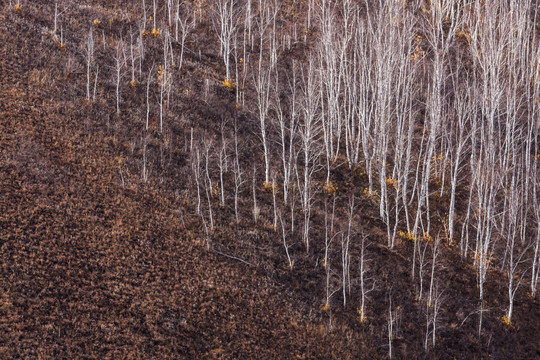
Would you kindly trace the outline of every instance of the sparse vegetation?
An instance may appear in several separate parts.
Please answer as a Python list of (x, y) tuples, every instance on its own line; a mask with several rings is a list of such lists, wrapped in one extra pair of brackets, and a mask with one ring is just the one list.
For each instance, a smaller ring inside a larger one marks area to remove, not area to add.
[(471, 1), (446, 0), (370, 1), (344, 0), (128, 0), (117, 2), (11, 1), (0, 4), (0, 313), (0, 358), (502, 358), (536, 358), (539, 352), (540, 213), (540, 102), (538, 3), (531, 0)]

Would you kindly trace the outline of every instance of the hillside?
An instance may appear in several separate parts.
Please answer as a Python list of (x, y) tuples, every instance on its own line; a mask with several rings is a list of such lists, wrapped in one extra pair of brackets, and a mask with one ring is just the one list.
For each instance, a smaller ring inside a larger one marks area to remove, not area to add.
[(78, 2), (59, 0), (57, 4), (47, 1), (3, 1), (0, 10), (0, 359), (61, 359), (227, 359), (234, 358), (291, 359), (423, 358), (434, 359), (532, 359), (540, 356), (540, 301), (535, 292), (540, 268), (539, 196), (540, 86), (537, 5), (532, 1), (460, 6), (457, 1), (397, 1), (393, 2), (264, 0), (248, 3), (242, 0)]

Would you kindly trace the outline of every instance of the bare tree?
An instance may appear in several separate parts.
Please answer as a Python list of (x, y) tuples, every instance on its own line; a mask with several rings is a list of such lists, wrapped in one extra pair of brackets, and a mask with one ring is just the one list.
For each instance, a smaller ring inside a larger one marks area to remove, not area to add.
[(125, 51), (124, 47), (124, 43), (121, 38), (117, 44), (116, 49), (116, 53), (114, 58), (115, 60), (115, 73), (116, 87), (115, 85), (116, 93), (116, 110), (118, 119), (120, 115), (120, 86), (123, 73), (123, 69), (126, 64)]
[(161, 134), (163, 131), (163, 123), (164, 111), (165, 95), (170, 91), (172, 84), (172, 72), (170, 68), (169, 55), (169, 49), (168, 42), (170, 38), (170, 33), (166, 29), (164, 38), (163, 49), (163, 65), (158, 66), (159, 97), (159, 127)]
[(95, 102), (96, 100), (97, 87), (99, 72), (99, 67), (100, 66), (96, 65), (96, 71), (94, 79), (93, 94), (92, 101)]
[[(325, 251), (323, 261), (323, 266), (326, 270), (327, 264), (327, 260), (329, 256), (330, 245), (336, 235), (334, 232), (334, 224), (335, 216), (336, 202), (337, 198), (334, 193), (332, 204), (332, 208), (331, 213), (328, 208), (328, 198), (325, 198), (325, 206), (324, 210), (325, 218)], [(328, 217), (330, 213), (330, 222)]]
[(136, 68), (137, 70), (136, 62), (139, 61), (139, 74), (142, 73), (141, 67), (143, 54), (144, 50), (144, 46), (139, 36), (134, 42), (133, 32), (130, 31), (130, 49), (129, 47), (130, 53), (131, 73), (131, 77), (130, 86), (135, 87), (138, 83), (136, 76)]
[(257, 203), (256, 188), (256, 169), (255, 166), (253, 170), (252, 185), (253, 205), (252, 213), (255, 225), (256, 224), (257, 224), (260, 213), (260, 209)]
[[(465, 77), (460, 70), (461, 63), (455, 71), (453, 80), (455, 89), (453, 106), (455, 117), (454, 121), (449, 121), (450, 125), (450, 130), (445, 133), (450, 137), (449, 142), (451, 147), (450, 156), (450, 201), (448, 213), (448, 238), (451, 243), (454, 239), (456, 197), (458, 186), (463, 179), (464, 162), (464, 154), (468, 149), (469, 141), (472, 136), (476, 136), (473, 132), (475, 129), (471, 127), (471, 118), (476, 115), (474, 110), (473, 101), (472, 84), (468, 78), (466, 82), (467, 86), (465, 89), (458, 86), (458, 82)], [(464, 237), (461, 237), (460, 246), (461, 255), (465, 258), (465, 248), (466, 246)]]
[(537, 201), (538, 197), (537, 198), (538, 185), (536, 181), (534, 184), (533, 200), (534, 204), (534, 218), (536, 221), (536, 238), (533, 244), (533, 255), (531, 271), (531, 293), (534, 299), (536, 298), (537, 286), (539, 281), (540, 275), (540, 206)]
[(212, 23), (217, 34), (221, 45), (220, 50), (220, 55), (223, 59), (226, 72), (226, 81), (232, 81), (231, 75), (230, 56), (233, 50), (232, 45), (238, 29), (238, 24), (242, 8), (237, 0), (215, 0), (214, 5)]
[(314, 58), (308, 58), (307, 68), (302, 66), (301, 96), (302, 94), (302, 114), (298, 129), (298, 133), (301, 145), (300, 147), (302, 155), (303, 164), (303, 177), (298, 176), (297, 181), (301, 199), (301, 205), (304, 216), (304, 226), (303, 239), (306, 246), (306, 251), (309, 252), (309, 238), (311, 207), (314, 197), (312, 179), (314, 174), (318, 169), (318, 161), (320, 153), (320, 148), (316, 143), (321, 132), (319, 106), (320, 101), (319, 82), (319, 77), (315, 70)]
[(424, 350), (428, 352), (430, 340), (433, 348), (436, 344), (436, 339), (437, 323), (439, 315), (440, 309), (444, 301), (444, 292), (439, 289), (438, 283), (434, 285), (434, 290), (432, 296), (432, 301), (427, 305), (426, 310), (426, 331), (424, 341)]
[[(459, 25), (459, 4), (454, 0), (438, 1), (432, 0), (429, 5), (431, 10), (426, 18), (427, 37), (433, 56), (432, 65), (432, 75), (428, 94), (425, 131), (428, 132), (426, 146), (423, 158), (422, 173), (418, 194), (418, 202), (415, 222), (413, 230), (417, 235), (421, 221), (425, 231), (429, 233), (431, 229), (431, 222), (429, 198), (429, 185), (432, 174), (433, 160), (443, 125), (446, 121), (447, 111), (445, 111), (446, 95), (444, 91), (447, 79), (445, 58), (455, 38), (455, 34)], [(451, 27), (446, 31), (444, 22)]]
[(83, 49), (86, 65), (86, 71), (87, 78), (86, 89), (86, 94), (87, 94), (86, 98), (89, 102), (91, 99), (90, 93), (91, 75), (91, 67), (93, 62), (94, 54), (94, 47), (95, 43), (92, 28), (90, 28), (88, 32), (84, 48)]
[(435, 289), (434, 289), (436, 269), (438, 253), (439, 253), (439, 247), (440, 239), (438, 235), (434, 240), (429, 239), (433, 241), (432, 252), (431, 266), (430, 283), (428, 299), (427, 303), (429, 307), (433, 304), (434, 294)]
[(208, 207), (208, 213), (210, 224), (210, 230), (212, 231), (214, 228), (214, 221), (212, 205), (211, 201), (213, 189), (213, 185), (210, 174), (210, 165), (209, 165), (211, 158), (211, 154), (213, 150), (213, 141), (210, 139), (205, 142), (203, 156), (205, 164), (205, 168), (204, 185), (207, 201)]
[(280, 74), (277, 67), (274, 73), (275, 79), (275, 84), (273, 90), (273, 101), (271, 105), (276, 115), (274, 119), (277, 121), (277, 126), (279, 135), (280, 153), (283, 181), (283, 198), (285, 203), (287, 203), (289, 194), (289, 188), (292, 180), (293, 164), (296, 160), (297, 152), (296, 147), (298, 120), (298, 100), (297, 92), (298, 88), (297, 71), (297, 66), (293, 60), (291, 68), (291, 74), (286, 73), (288, 81), (286, 85), (279, 82)]
[(281, 212), (278, 215), (281, 226), (281, 230), (282, 234), (283, 244), (286, 254), (290, 270), (292, 270), (294, 265), (294, 260), (292, 260), (289, 251), (289, 246), (287, 245), (286, 238), (285, 227), (283, 223)]
[(195, 184), (197, 196), (197, 200), (196, 213), (197, 215), (201, 215), (201, 198), (200, 189), (201, 167), (201, 160), (199, 148), (197, 147), (194, 152), (191, 152), (192, 156), (192, 164), (191, 162), (193, 176), (195, 180)]
[(223, 207), (225, 206), (225, 188), (224, 179), (223, 175), (228, 171), (228, 142), (225, 138), (225, 127), (226, 123), (222, 121), (221, 128), (222, 140), (218, 155), (219, 181), (220, 179), (220, 206)]
[(146, 28), (147, 18), (146, 5), (145, 0), (142, 0), (143, 19), (143, 30), (147, 29)]
[(350, 194), (347, 209), (347, 218), (348, 216), (347, 228), (342, 237), (341, 247), (342, 249), (341, 255), (342, 255), (342, 286), (343, 302), (345, 308), (347, 304), (347, 294), (350, 294), (351, 290), (350, 269), (350, 258), (349, 249), (350, 245), (353, 235), (353, 220), (355, 213), (355, 199), (354, 194)]
[(418, 243), (415, 247), (414, 251), (418, 252), (417, 258), (418, 266), (418, 278), (419, 284), (417, 300), (419, 303), (422, 301), (425, 270), (425, 267), (428, 265), (426, 257), (427, 250), (429, 245), (429, 241), (424, 241), (420, 239), (414, 239)]
[[(480, 305), (482, 310), (484, 299), (484, 287), (487, 271), (494, 256), (493, 251), (495, 241), (494, 230), (499, 223), (503, 229), (504, 218), (499, 211), (497, 199), (504, 185), (509, 154), (503, 143), (505, 136), (499, 115), (502, 110), (504, 93), (509, 80), (505, 73), (508, 36), (513, 32), (515, 16), (502, 17), (498, 15), (509, 10), (506, 2), (487, 4), (476, 3), (474, 10), (476, 16), (471, 18), (469, 28), (475, 29), (471, 36), (471, 48), (475, 64), (476, 75), (481, 83), (479, 94), (480, 114), (483, 120), (479, 122), (479, 130), (478, 149), (476, 157), (476, 163), (471, 163), (474, 182), (475, 196), (474, 202), (476, 206), (475, 217), (476, 228), (475, 245), (475, 258), (474, 262), (480, 293)], [(479, 331), (480, 336), (482, 327), (482, 311), (480, 310)]]
[(366, 303), (368, 298), (368, 294), (375, 289), (376, 283), (372, 278), (366, 277), (366, 275), (369, 271), (368, 264), (370, 260), (367, 258), (366, 253), (367, 247), (370, 245), (366, 244), (367, 235), (362, 235), (361, 237), (360, 260), (360, 274), (359, 272), (360, 280), (360, 286), (361, 294), (360, 307), (358, 311), (361, 323), (365, 323), (367, 321), (366, 312)]
[(146, 113), (145, 130), (148, 131), (149, 129), (150, 107), (150, 86), (152, 78), (154, 66), (154, 64), (153, 63), (148, 73), (148, 77), (146, 83)]
[(142, 162), (141, 177), (146, 184), (147, 180), (148, 182), (149, 170), (147, 159), (147, 148), (148, 136), (144, 136), (143, 139), (143, 155)]
[(388, 129), (390, 133), (389, 146), (389, 155), (393, 153), (393, 158), (389, 167), (391, 171), (384, 178), (380, 176), (380, 181), (385, 181), (385, 188), (381, 188), (381, 204), (385, 202), (387, 217), (387, 225), (388, 247), (394, 248), (402, 210), (404, 208), (407, 232), (411, 233), (407, 199), (409, 195), (408, 181), (411, 171), (412, 146), (415, 141), (414, 137), (414, 129), (416, 125), (413, 103), (415, 96), (414, 83), (417, 73), (410, 55), (413, 51), (411, 37), (414, 22), (408, 14), (402, 22), (402, 28), (399, 38), (402, 45), (394, 47), (398, 52), (398, 58), (395, 62), (396, 72), (393, 81), (393, 91), (391, 104), (392, 124)]
[(263, 56), (260, 54), (257, 71), (253, 75), (253, 81), (256, 94), (257, 115), (259, 123), (260, 133), (260, 138), (262, 143), (265, 168), (265, 178), (264, 182), (265, 186), (270, 186), (270, 154), (269, 143), (267, 133), (267, 120), (270, 107), (271, 82), (272, 68), (263, 66)]
[(153, 14), (152, 18), (153, 22), (153, 26), (152, 30), (153, 32), (158, 30), (157, 25), (157, 0), (153, 0)]
[(391, 360), (393, 356), (393, 349), (392, 345), (394, 339), (398, 333), (401, 319), (400, 318), (401, 315), (400, 306), (394, 308), (392, 298), (392, 292), (391, 288), (387, 298), (389, 298), (388, 305), (387, 327), (388, 339), (388, 355)]
[[(179, 0), (177, 4), (176, 19), (176, 23), (175, 38), (177, 42), (180, 42), (181, 48), (179, 57), (178, 68), (181, 69), (183, 64), (183, 60), (186, 40), (190, 32), (194, 30), (196, 25), (195, 20), (195, 16), (192, 9), (187, 4), (183, 3), (181, 7)], [(180, 41), (178, 33), (180, 27), (181, 32)], [(182, 8), (182, 12), (180, 12), (180, 8)]]
[(234, 153), (235, 157), (234, 158), (233, 170), (234, 182), (235, 183), (234, 188), (234, 208), (235, 212), (236, 224), (238, 225), (240, 221), (239, 216), (239, 196), (241, 188), (245, 182), (244, 173), (240, 165), (240, 160), (238, 148), (238, 133), (237, 122), (235, 118), (234, 125)]
[(346, 0), (341, 8), (331, 1), (324, 0), (320, 3), (316, 16), (321, 32), (321, 39), (318, 50), (319, 66), (322, 79), (320, 89), (321, 93), (322, 119), (322, 127), (326, 158), (327, 175), (326, 182), (330, 183), (330, 164), (335, 161), (339, 152), (341, 135), (342, 134), (344, 113), (350, 110), (350, 106), (355, 106), (353, 102), (348, 102), (348, 93), (343, 93), (345, 70), (347, 62), (347, 54), (354, 30), (352, 21), (354, 13), (352, 1)]

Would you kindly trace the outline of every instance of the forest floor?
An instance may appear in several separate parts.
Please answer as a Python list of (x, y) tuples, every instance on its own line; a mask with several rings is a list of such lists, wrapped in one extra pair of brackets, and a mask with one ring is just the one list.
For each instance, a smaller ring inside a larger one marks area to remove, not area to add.
[[(231, 207), (216, 208), (216, 229), (207, 236), (195, 211), (193, 201), (186, 186), (188, 174), (156, 169), (147, 183), (139, 179), (132, 159), (134, 114), (129, 112), (120, 121), (103, 109), (105, 104), (90, 104), (78, 93), (68, 89), (83, 88), (85, 73), (66, 69), (79, 52), (74, 45), (61, 48), (40, 31), (50, 19), (50, 6), (37, 1), (19, 14), (0, 4), (0, 358), (57, 359), (139, 359), (196, 358), (323, 359), (386, 358), (388, 353), (387, 315), (390, 307), (397, 320), (393, 347), (397, 358), (512, 358), (531, 359), (540, 357), (540, 301), (528, 298), (525, 288), (517, 294), (514, 327), (506, 327), (502, 322), (506, 286), (503, 276), (495, 270), (489, 277), (482, 338), (476, 336), (478, 300), (474, 269), (462, 261), (451, 245), (444, 245), (440, 274), (445, 291), (435, 349), (423, 351), (426, 323), (423, 306), (415, 301), (416, 289), (410, 275), (412, 245), (403, 241), (392, 251), (383, 244), (384, 227), (376, 219), (376, 208), (365, 198), (360, 205), (362, 214), (360, 226), (370, 238), (370, 276), (376, 280), (375, 290), (369, 295), (367, 323), (358, 321), (358, 290), (354, 290), (346, 307), (337, 293), (330, 309), (323, 309), (326, 277), (320, 256), (321, 244), (315, 243), (311, 254), (306, 254), (300, 240), (290, 246), (296, 260), (293, 270), (288, 268), (280, 236), (263, 220), (254, 225), (250, 218), (250, 193), (244, 194), (242, 211), (246, 220), (235, 226)], [(215, 112), (223, 108), (235, 115), (235, 103), (225, 94), (217, 93), (210, 104), (196, 100), (198, 93), (179, 106), (193, 118), (206, 117), (210, 133), (221, 126)], [(169, 148), (169, 162), (188, 163), (183, 140), (190, 129), (178, 129)], [(359, 180), (346, 169), (337, 169), (336, 183), (342, 190)], [(208, 71), (220, 72), (219, 59), (208, 57), (200, 59)], [(272, 194), (260, 192), (260, 205), (270, 213)], [(136, 108), (136, 96), (125, 90), (125, 108)], [(187, 67), (185, 78), (200, 76), (201, 67)], [(242, 141), (253, 142), (254, 134), (246, 124)], [(325, 214), (315, 211), (314, 222), (322, 222)], [(246, 151), (246, 164), (258, 159)], [(358, 248), (352, 248), (352, 256), (358, 256)], [(321, 238), (315, 229), (313, 238)]]

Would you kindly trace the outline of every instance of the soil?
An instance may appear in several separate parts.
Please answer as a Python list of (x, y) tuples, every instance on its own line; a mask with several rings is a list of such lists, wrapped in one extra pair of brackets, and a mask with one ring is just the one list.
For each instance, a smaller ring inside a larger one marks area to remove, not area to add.
[[(231, 136), (236, 118), (242, 150), (242, 163), (246, 170), (261, 162), (256, 126), (248, 111), (236, 107), (234, 95), (220, 87), (224, 71), (211, 27), (198, 29), (190, 42), (184, 70), (175, 75), (185, 90), (173, 95), (164, 133), (158, 132), (158, 118), (153, 111), (149, 132), (143, 132), (145, 91), (140, 84), (131, 89), (127, 73), (123, 82), (121, 116), (116, 116), (112, 64), (118, 32), (136, 23), (118, 10), (130, 8), (132, 2), (89, 2), (89, 7), (73, 6), (63, 14), (64, 48), (50, 34), (55, 5), (45, 1), (23, 2), (22, 11), (15, 11), (5, 2), (0, 5), (0, 306), (0, 359), (228, 359), (235, 358), (282, 359), (375, 359), (388, 357), (388, 310), (394, 318), (393, 355), (397, 358), (457, 359), (531, 359), (540, 357), (540, 299), (531, 299), (524, 284), (517, 293), (512, 328), (502, 322), (507, 296), (505, 276), (494, 267), (488, 276), (482, 335), (478, 337), (478, 294), (474, 269), (469, 261), (462, 261), (456, 247), (442, 243), (437, 281), (443, 293), (435, 346), (425, 350), (426, 304), (416, 300), (419, 280), (411, 278), (413, 244), (402, 239), (393, 250), (386, 246), (384, 225), (377, 220), (377, 205), (361, 195), (366, 179), (343, 166), (336, 166), (334, 180), (343, 204), (349, 193), (357, 193), (360, 200), (355, 221), (356, 233), (368, 235), (368, 276), (375, 285), (367, 300), (367, 322), (358, 321), (360, 290), (356, 279), (344, 307), (340, 286), (340, 240), (335, 240), (331, 254), (331, 288), (336, 290), (326, 310), (326, 270), (324, 266), (324, 205), (321, 200), (314, 205), (311, 249), (307, 254), (299, 232), (288, 239), (295, 264), (289, 269), (280, 233), (273, 230), (272, 194), (259, 189), (257, 196), (262, 213), (256, 224), (253, 220), (250, 170), (240, 201), (241, 223), (235, 224), (231, 193), (224, 207), (214, 203), (216, 228), (205, 232), (206, 223), (196, 214), (189, 151), (190, 134), (219, 141), (222, 131)], [(95, 33), (106, 37), (107, 45), (96, 50), (103, 67), (97, 102), (85, 100), (85, 73), (80, 44), (92, 19), (103, 19)], [(351, 270), (356, 277), (359, 271), (360, 234), (351, 245)], [(140, 176), (143, 143), (147, 148), (151, 170), (147, 182)], [(157, 40), (148, 39), (149, 53), (161, 51)], [(205, 81), (212, 83), (205, 98)], [(231, 173), (225, 179), (232, 185)]]

